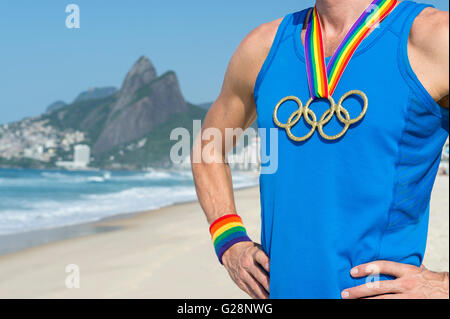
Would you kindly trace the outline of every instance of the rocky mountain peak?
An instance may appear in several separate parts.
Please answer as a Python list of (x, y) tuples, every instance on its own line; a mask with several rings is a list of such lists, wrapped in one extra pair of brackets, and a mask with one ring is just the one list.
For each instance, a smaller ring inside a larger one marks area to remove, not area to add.
[[(23, 138), (25, 148), (49, 140), (54, 141), (56, 146), (53, 154), (50, 158), (52, 165), (58, 158), (67, 159), (68, 154), (67, 143), (62, 143), (67, 135), (79, 132), (83, 133), (83, 144), (90, 145), (95, 160), (93, 165), (97, 167), (120, 168), (143, 168), (154, 164), (159, 165), (170, 166), (169, 156), (172, 143), (169, 138), (172, 129), (178, 127), (184, 127), (188, 128), (192, 126), (192, 120), (204, 118), (207, 111), (186, 102), (180, 89), (180, 85), (175, 71), (168, 71), (157, 77), (156, 70), (147, 58), (141, 57), (133, 66), (125, 78), (122, 88), (118, 91), (113, 87), (92, 87), (78, 95), (72, 103), (67, 104), (63, 101), (59, 101), (48, 107), (50, 111), (37, 118), (31, 118), (2, 127), (2, 133), (15, 127), (28, 127), (35, 122), (39, 136), (36, 140), (34, 134)], [(23, 151), (19, 147), (16, 153), (18, 158), (22, 158)], [(69, 146), (79, 143), (78, 139), (67, 139), (73, 141)], [(44, 125), (51, 130), (41, 130), (41, 125)]]
[(127, 74), (120, 90), (117, 101), (114, 107), (114, 112), (117, 111), (126, 106), (130, 103), (134, 93), (138, 90), (157, 78), (156, 70), (153, 65), (147, 57), (141, 56), (133, 66)]
[(126, 76), (121, 88), (121, 93), (126, 94), (131, 94), (135, 92), (139, 88), (149, 83), (157, 77), (156, 70), (153, 65), (147, 57), (141, 56), (133, 66)]
[(127, 75), (121, 89), (116, 96), (117, 100), (112, 104), (107, 116), (107, 120), (100, 135), (95, 144), (93, 150), (94, 154), (102, 153), (110, 150), (115, 147), (134, 140), (146, 134), (159, 124), (168, 120), (171, 115), (186, 111), (188, 107), (181, 92), (176, 74), (172, 71), (167, 72), (158, 77), (154, 68), (150, 61), (145, 57), (141, 57), (134, 65)]

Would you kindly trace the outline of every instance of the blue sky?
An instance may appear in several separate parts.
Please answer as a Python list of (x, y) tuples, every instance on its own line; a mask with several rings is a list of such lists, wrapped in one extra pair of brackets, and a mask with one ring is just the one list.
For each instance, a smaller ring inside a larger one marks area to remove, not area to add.
[[(43, 113), (47, 105), (57, 100), (71, 101), (81, 92), (92, 86), (120, 86), (126, 73), (141, 54), (149, 57), (160, 74), (168, 70), (176, 71), (185, 97), (189, 102), (198, 103), (214, 100), (219, 91), (228, 60), (243, 37), (251, 30), (260, 24), (312, 5), (315, 1), (303, 0), (195, 0), (191, 1), (171, 0), (162, 1), (146, 0), (111, 1), (91, 0), (48, 0), (44, 1), (20, 0), (3, 0), (0, 4), (0, 124)], [(67, 29), (65, 25), (66, 16), (65, 7), (72, 2), (80, 7), (81, 29)], [(443, 10), (448, 10), (448, 0), (426, 1)]]

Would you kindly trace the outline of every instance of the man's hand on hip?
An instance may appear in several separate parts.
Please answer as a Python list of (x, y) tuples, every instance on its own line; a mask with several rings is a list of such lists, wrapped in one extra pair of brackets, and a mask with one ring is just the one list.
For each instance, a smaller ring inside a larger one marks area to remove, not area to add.
[(230, 276), (239, 287), (254, 299), (267, 299), (269, 296), (269, 259), (262, 249), (260, 245), (250, 242), (240, 242), (234, 245), (223, 254), (222, 261)]
[(343, 299), (355, 299), (359, 298), (376, 299), (449, 299), (449, 277), (448, 272), (434, 272), (427, 269), (423, 266), (419, 267), (390, 261), (376, 261), (355, 267), (351, 271), (351, 275), (356, 278), (366, 277), (376, 274), (382, 274), (394, 276), (396, 280), (387, 280), (367, 283), (353, 288), (345, 289), (342, 293)]

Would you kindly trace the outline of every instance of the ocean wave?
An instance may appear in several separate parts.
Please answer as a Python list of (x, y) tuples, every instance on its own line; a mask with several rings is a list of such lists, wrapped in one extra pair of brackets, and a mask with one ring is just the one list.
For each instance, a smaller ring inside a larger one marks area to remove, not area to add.
[(100, 176), (91, 176), (93, 177), (89, 177), (88, 176), (87, 181), (92, 182), (104, 182), (105, 180), (105, 178)]
[(154, 170), (156, 171), (151, 171), (143, 173), (137, 173), (132, 175), (118, 176), (114, 176), (114, 179), (118, 180), (127, 181), (142, 181), (165, 180), (187, 180), (192, 179), (192, 173), (189, 171), (169, 171), (171, 170), (163, 171), (158, 171)]
[(78, 174), (75, 174), (71, 172), (40, 172), (42, 173), (29, 176), (18, 176), (12, 177), (0, 178), (0, 186), (36, 186), (55, 185), (55, 183), (62, 184), (80, 184), (88, 182), (103, 182), (112, 178), (111, 173), (109, 172), (100, 173), (96, 173), (97, 175)]
[(67, 177), (67, 175), (62, 173), (56, 172), (41, 172), (41, 174), (40, 175), (45, 178), (58, 179), (68, 178)]
[(20, 232), (38, 229), (95, 221), (105, 217), (118, 214), (157, 209), (161, 207), (181, 202), (192, 200), (195, 198), (195, 190), (191, 187), (144, 187), (142, 188), (133, 188), (114, 193), (84, 195), (81, 199), (62, 203), (54, 200), (49, 200), (31, 203), (20, 209), (6, 210), (0, 211), (0, 234), (4, 234), (14, 232)]
[(153, 171), (138, 173), (112, 173), (108, 171), (102, 172), (88, 173), (62, 172), (42, 172), (29, 176), (0, 177), (0, 186), (26, 186), (57, 183), (68, 184), (79, 184), (89, 182), (103, 182), (107, 181), (116, 182), (124, 182), (155, 181), (170, 180), (177, 181), (190, 180), (192, 179), (192, 175), (191, 171), (154, 170)]

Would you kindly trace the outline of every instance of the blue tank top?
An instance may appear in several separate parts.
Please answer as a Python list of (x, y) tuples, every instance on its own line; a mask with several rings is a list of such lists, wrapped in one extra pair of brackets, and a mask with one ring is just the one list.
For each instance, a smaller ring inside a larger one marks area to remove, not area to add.
[[(414, 19), (427, 5), (404, 1), (361, 43), (347, 67), (333, 95), (335, 102), (349, 90), (358, 89), (367, 95), (369, 102), (367, 112), (361, 121), (351, 126), (344, 136), (334, 141), (325, 140), (316, 131), (306, 142), (296, 142), (289, 139), (285, 130), (274, 125), (273, 114), (275, 106), (284, 96), (295, 95), (305, 104), (309, 97), (303, 45), (301, 41), (301, 32), (308, 9), (286, 16), (279, 27), (270, 52), (258, 76), (254, 90), (259, 128), (276, 130), (278, 141), (278, 168), (273, 174), (260, 174), (262, 228), (261, 237), (262, 247), (270, 258), (270, 298), (339, 298), (343, 289), (365, 283), (366, 279), (355, 279), (350, 276), (350, 269), (360, 264), (377, 260), (388, 260), (420, 266), (423, 258), (427, 237), (430, 196), (440, 160), (442, 148), (448, 135), (448, 111), (437, 104), (421, 84), (410, 66), (407, 54), (408, 37)], [(351, 96), (343, 103), (353, 119), (361, 112), (361, 101)], [(294, 103), (287, 102), (279, 109), (278, 118), (283, 124), (297, 107)], [(323, 128), (327, 135), (337, 134), (343, 127), (335, 117)], [(303, 136), (311, 128), (302, 118), (291, 131), (295, 136)], [(329, 106), (325, 101), (320, 100), (310, 105), (318, 119)], [(268, 138), (264, 148), (271, 148)]]

